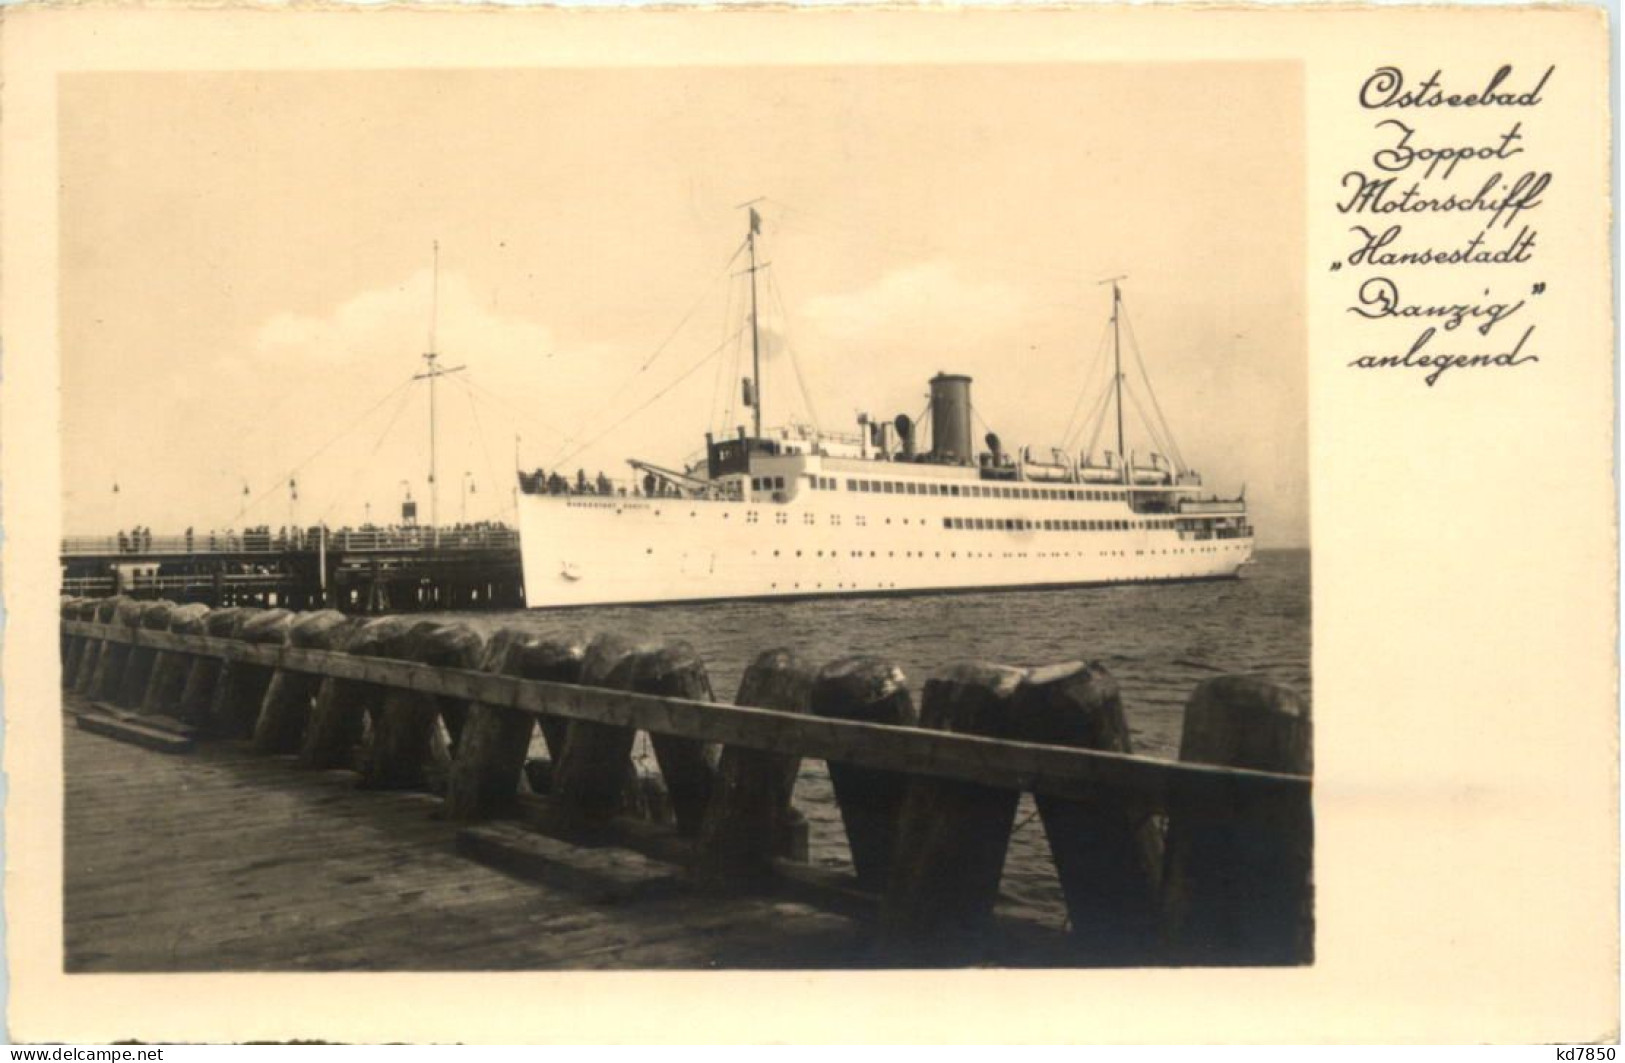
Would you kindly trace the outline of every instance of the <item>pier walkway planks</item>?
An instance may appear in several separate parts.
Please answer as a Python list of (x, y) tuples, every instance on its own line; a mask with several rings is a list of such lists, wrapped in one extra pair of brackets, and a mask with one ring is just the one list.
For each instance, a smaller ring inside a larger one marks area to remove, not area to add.
[(301, 771), (288, 758), (253, 756), (243, 744), (205, 743), (186, 755), (167, 756), (82, 730), (65, 716), (64, 966), (69, 973), (246, 970), (373, 970), (672, 969), (865, 966), (862, 929), (844, 917), (781, 898), (699, 896), (684, 889), (671, 864), (631, 861), (622, 849), (556, 846), (559, 873), (542, 881), (514, 878), (457, 854), (458, 825), (436, 818), (441, 802), (430, 795), (358, 790), (354, 773)]

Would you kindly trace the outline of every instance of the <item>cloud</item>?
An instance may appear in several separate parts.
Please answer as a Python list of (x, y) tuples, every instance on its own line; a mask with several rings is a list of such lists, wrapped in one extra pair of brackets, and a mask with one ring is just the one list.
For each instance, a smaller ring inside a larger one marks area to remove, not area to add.
[[(423, 371), (434, 292), (434, 277), (427, 268), (395, 284), (361, 291), (320, 312), (280, 312), (260, 322), (240, 348), (219, 355), (207, 374), (206, 389), (219, 406), (253, 413), (233, 420), (212, 449), (257, 496), (266, 487), (285, 483), (292, 468), (299, 466), (301, 516), (355, 521), (368, 501), (376, 518), (392, 512), (407, 480), (418, 498), (427, 496), (428, 396), (424, 382), (411, 379)], [(452, 272), (441, 271), (435, 345), (446, 368), (467, 367), (438, 383), (438, 457), (442, 520), (494, 516), (506, 498), (517, 433), (537, 446), (559, 446), (561, 435), (551, 427), (571, 419), (555, 396), (577, 391), (604, 352), (596, 348), (562, 350), (555, 331), (541, 321), (499, 308), (488, 287)], [(239, 520), (286, 521), (290, 510), (280, 490)], [(242, 500), (238, 490), (221, 504), (212, 486), (203, 505), (226, 510), (208, 519), (227, 519)]]
[(891, 271), (867, 287), (850, 292), (817, 296), (804, 301), (799, 315), (827, 337), (842, 344), (884, 345), (890, 349), (906, 348), (969, 352), (984, 349), (990, 341), (1013, 336), (1027, 314), (1028, 300), (1018, 288), (1004, 282), (973, 279), (948, 260), (934, 260), (911, 264)]
[[(282, 313), (267, 319), (255, 333), (253, 350), (261, 360), (301, 359), (342, 365), (375, 361), (398, 365), (408, 353), (421, 354), (429, 342), (429, 321), (436, 302), (432, 272), (424, 269), (399, 285), (359, 293), (324, 315)], [(458, 274), (442, 274), (439, 285), (436, 342), (450, 357), (477, 351), (485, 359), (516, 360), (546, 356), (556, 343), (549, 329), (535, 322), (497, 313), (479, 298), (473, 285)]]

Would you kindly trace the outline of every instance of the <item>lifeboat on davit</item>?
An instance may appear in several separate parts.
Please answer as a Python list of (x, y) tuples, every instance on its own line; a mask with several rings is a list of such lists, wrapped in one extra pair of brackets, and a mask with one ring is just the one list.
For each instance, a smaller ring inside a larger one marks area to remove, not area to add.
[(1052, 461), (1044, 462), (1034, 460), (1031, 447), (1022, 447), (1021, 454), (1022, 475), (1025, 480), (1040, 482), (1071, 482), (1074, 478), (1072, 465), (1067, 455), (1058, 449), (1051, 449)]

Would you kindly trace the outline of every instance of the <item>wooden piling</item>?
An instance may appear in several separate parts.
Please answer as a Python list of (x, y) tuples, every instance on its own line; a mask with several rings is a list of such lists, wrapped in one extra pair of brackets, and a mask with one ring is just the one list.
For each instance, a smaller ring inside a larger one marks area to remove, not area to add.
[[(96, 661), (95, 671), (85, 692), (91, 700), (113, 700), (129, 657), (130, 647), (129, 643), (106, 640)], [(100, 610), (97, 617), (110, 627), (128, 630), (138, 625), (141, 603), (131, 598), (122, 597), (115, 599), (108, 617), (108, 610)]]
[[(226, 660), (221, 668), (210, 710), (208, 729), (211, 733), (227, 738), (248, 738), (252, 736), (259, 709), (272, 676), (272, 670), (266, 666)], [(284, 608), (265, 610), (245, 608), (232, 623), (232, 637), (256, 644), (275, 645), (283, 642), (293, 614)]]
[[(137, 644), (131, 646), (126, 665), (113, 701), (116, 705), (129, 709), (138, 709), (142, 702), (159, 652), (151, 646)], [(143, 604), (138, 614), (136, 628), (140, 630), (167, 631), (171, 614), (177, 604), (164, 599)]]
[[(846, 830), (854, 868), (860, 887), (875, 891), (884, 889), (894, 855), (897, 821), (906, 788), (906, 777), (896, 773), (828, 761), (828, 769)], [(813, 714), (822, 717), (912, 727), (919, 721), (900, 668), (880, 658), (859, 656), (832, 662), (819, 671), (813, 686), (811, 706)]]
[[(87, 646), (75, 676), (73, 690), (90, 698), (97, 671), (101, 666), (101, 659), (108, 646), (113, 645), (103, 638), (92, 638)], [(100, 625), (111, 625), (117, 604), (124, 599), (120, 597), (101, 600), (95, 604), (90, 619)]]
[[(712, 796), (704, 817), (696, 863), (697, 878), (710, 885), (759, 881), (772, 875), (775, 859), (783, 854), (793, 821), (791, 798), (802, 758), (727, 745), (719, 756)], [(814, 672), (789, 649), (774, 649), (758, 655), (745, 672), (734, 704), (802, 714), (810, 711)]]
[[(589, 640), (577, 634), (558, 634), (541, 638), (533, 644), (527, 641), (518, 644), (518, 674), (524, 678), (565, 683), (579, 683), (582, 677)], [(569, 731), (569, 721), (562, 717), (543, 714), (535, 717), (536, 724), (541, 732), (551, 761), (556, 764), (562, 757)]]
[[(1167, 938), (1174, 962), (1192, 965), (1296, 965), (1313, 963), (1313, 825), (1308, 786), (1297, 790), (1238, 789), (1233, 802), (1220, 815), (1208, 808), (1177, 802), (1169, 808), (1165, 898)], [(1187, 702), (1180, 751), (1180, 761), (1307, 775), (1312, 772), (1312, 722), (1308, 706), (1286, 689), (1254, 676), (1223, 676), (1201, 682)]]
[[(274, 671), (261, 704), (253, 733), (252, 745), (255, 752), (266, 754), (285, 754), (299, 752), (321, 676), (279, 668)], [(350, 621), (336, 610), (320, 610), (295, 615), (286, 632), (286, 644), (292, 647), (324, 650), (332, 648), (335, 634), (351, 626)]]
[[(690, 836), (698, 835), (713, 789), (718, 748), (697, 739), (652, 732), (650, 738), (679, 833)], [(704, 662), (688, 642), (675, 641), (637, 654), (631, 689), (638, 693), (703, 701), (715, 700)]]
[[(140, 702), (139, 711), (144, 714), (164, 714), (178, 717), (185, 684), (194, 656), (176, 651), (160, 650), (156, 655), (149, 680)], [(176, 606), (169, 613), (169, 632), (179, 634), (201, 634), (204, 628), (203, 619), (209, 612), (208, 606), (198, 603)]]
[[(59, 662), (59, 669), (65, 668), (69, 654), (71, 638), (65, 628), (59, 628), (59, 641), (60, 645)], [(59, 618), (65, 620), (70, 618), (70, 606), (76, 599), (64, 593), (59, 596)]]
[[(328, 676), (321, 680), (300, 750), (299, 763), (306, 768), (321, 769), (356, 766), (356, 751), (363, 738), (368, 718), (377, 716), (382, 706), (385, 690), (372, 684)], [(334, 649), (360, 656), (394, 657), (399, 644), (408, 636), (417, 621), (393, 616), (369, 620), (344, 632), (342, 644), (335, 644)]]
[[(69, 666), (75, 647), (79, 640), (68, 632), (64, 625), (60, 632), (60, 651), (59, 668), (65, 684), (69, 673)], [(59, 599), (59, 618), (65, 621), (78, 619), (82, 598), (64, 595)]]
[[(362, 782), (369, 789), (427, 789), (444, 791), (451, 757), (439, 725), (442, 716), (448, 720), (448, 730), (457, 726), (449, 721), (460, 717), (462, 703), (416, 691), (392, 688), (386, 694), (374, 728), (373, 741)], [(402, 648), (402, 659), (446, 667), (473, 668), (478, 664), (484, 640), (466, 624), (423, 621), (413, 627)]]
[[(1105, 964), (1145, 963), (1156, 950), (1158, 930), (1157, 902), (1162, 858), (1162, 838), (1151, 806), (1123, 794), (1104, 791), (1089, 801), (1066, 800), (1039, 793), (1035, 799), (1066, 901), (1071, 933), (1093, 961)], [(1117, 753), (1133, 753), (1132, 742), (1116, 680), (1100, 665), (1075, 662), (1028, 670), (1017, 693), (1008, 736), (1016, 740)]]
[[(556, 761), (551, 780), (551, 799), (563, 822), (570, 828), (589, 829), (603, 824), (626, 807), (628, 793), (636, 789), (634, 769), (630, 757), (635, 739), (634, 729), (583, 720), (570, 720), (562, 756)], [(584, 685), (630, 690), (637, 647), (630, 641), (611, 632), (594, 637), (585, 651), (580, 682)]]
[[(129, 659), (131, 647), (128, 642), (104, 641), (102, 650), (97, 659), (95, 671), (90, 680), (87, 695), (91, 700), (113, 700), (117, 695), (125, 668)], [(142, 603), (130, 598), (116, 599), (109, 622), (113, 627), (129, 630), (137, 628)]]
[[(466, 821), (489, 817), (515, 797), (537, 720), (528, 713), (477, 702), (470, 705), (448, 781), (446, 804), (447, 817)], [(580, 680), (586, 647), (580, 639), (560, 638), (542, 639), (533, 633), (504, 627), (489, 640), (481, 666), (482, 670), (549, 682), (574, 683)], [(564, 742), (560, 736), (557, 746), (549, 746), (556, 758)], [(554, 718), (549, 721), (562, 731), (564, 722)]]
[[(211, 655), (197, 655), (192, 658), (182, 690), (177, 716), (182, 722), (205, 729), (210, 726), (213, 701), (226, 662)], [(211, 609), (197, 622), (201, 630), (192, 632), (216, 638), (230, 638), (243, 621), (243, 611), (239, 606)]]
[[(486, 640), (484, 634), (476, 628), (461, 622), (443, 625), (420, 644), (418, 662), (433, 666), (472, 670), (479, 667), (484, 654)], [(465, 700), (439, 696), (435, 701), (435, 707), (444, 730), (437, 764), (442, 776), (440, 787), (444, 788), (444, 772), (449, 769), (449, 758), (459, 742), (469, 707)]]
[[(62, 683), (64, 687), (73, 690), (86, 655), (93, 641), (89, 636), (76, 635), (71, 637), (68, 657), (63, 667)], [(82, 622), (94, 622), (96, 603), (94, 599), (76, 599), (70, 608), (68, 618)]]
[[(1020, 793), (961, 781), (915, 777), (909, 780), (898, 823), (896, 850), (882, 908), (882, 931), (894, 942), (910, 946), (960, 944), (964, 937), (985, 931), (991, 921)], [(1025, 674), (1020, 669), (970, 662), (953, 667), (946, 676), (927, 679), (922, 695), (921, 728), (997, 738), (1006, 736), (1012, 713), (1012, 702)]]

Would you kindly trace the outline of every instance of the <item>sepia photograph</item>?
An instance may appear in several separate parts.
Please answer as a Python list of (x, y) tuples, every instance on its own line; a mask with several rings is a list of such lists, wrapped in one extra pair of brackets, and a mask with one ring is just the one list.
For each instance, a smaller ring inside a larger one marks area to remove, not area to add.
[(1293, 966), (1315, 961), (1303, 77), (1298, 62), (69, 73), (59, 83), (64, 963), (67, 972)]
[(596, 1043), (1457, 1044), (1611, 1045), (1619, 1041), (1618, 514), (1607, 12), (1587, 5), (1165, 5), (587, 11), (12, 5), (0, 12), (0, 543), (7, 1038), (67, 1056), (91, 1045), (135, 1063), (238, 1045), (481, 1046)]

